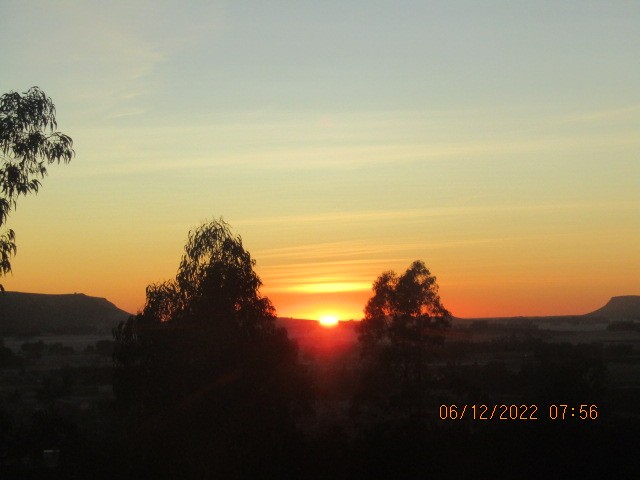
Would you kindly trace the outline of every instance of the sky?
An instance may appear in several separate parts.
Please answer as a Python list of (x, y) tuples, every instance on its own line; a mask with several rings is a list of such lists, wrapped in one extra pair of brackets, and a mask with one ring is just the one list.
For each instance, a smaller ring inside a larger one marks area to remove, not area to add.
[(11, 275), (1, 280), (7, 290), (47, 293), (81, 293), (104, 297), (133, 314), (144, 306), (146, 285), (174, 278), (189, 229), (220, 216), (241, 236), (263, 282), (261, 292), (272, 300), (280, 316), (360, 318), (374, 279), (387, 269), (402, 273), (414, 259), (422, 259), (437, 279), (443, 304), (458, 317), (582, 314), (597, 309), (614, 295), (640, 294), (640, 1), (274, 1), (168, 2), (0, 1), (0, 94), (40, 86), (56, 105), (59, 130), (73, 137), (76, 156), (68, 165), (52, 165), (37, 196), (21, 197), (6, 226), (15, 230), (18, 248)]

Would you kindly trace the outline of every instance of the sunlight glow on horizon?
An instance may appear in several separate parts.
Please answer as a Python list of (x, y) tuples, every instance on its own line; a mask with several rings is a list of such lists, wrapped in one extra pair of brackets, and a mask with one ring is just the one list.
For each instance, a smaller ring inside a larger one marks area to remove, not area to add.
[(318, 320), (320, 324), (324, 327), (334, 327), (338, 324), (339, 320), (337, 316), (331, 315), (323, 315)]

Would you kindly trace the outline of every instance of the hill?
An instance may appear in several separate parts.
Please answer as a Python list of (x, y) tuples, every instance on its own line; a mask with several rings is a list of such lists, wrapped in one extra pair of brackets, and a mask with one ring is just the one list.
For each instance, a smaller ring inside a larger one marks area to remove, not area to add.
[(585, 315), (588, 317), (602, 317), (611, 320), (640, 320), (640, 296), (636, 295), (629, 295), (625, 296), (620, 296), (612, 297), (606, 305), (595, 311)]
[(63, 294), (57, 295), (15, 292), (5, 292), (0, 298), (0, 335), (62, 334), (99, 333), (108, 332), (122, 320), (126, 319), (130, 315), (104, 298), (93, 297), (82, 294)]

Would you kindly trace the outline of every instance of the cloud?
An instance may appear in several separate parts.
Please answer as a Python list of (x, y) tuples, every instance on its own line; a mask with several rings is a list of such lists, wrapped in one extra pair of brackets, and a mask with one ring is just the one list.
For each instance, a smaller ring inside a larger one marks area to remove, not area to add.
[(258, 225), (320, 223), (333, 224), (337, 223), (372, 222), (382, 222), (386, 224), (414, 219), (422, 219), (436, 217), (458, 216), (483, 214), (490, 215), (513, 212), (567, 211), (600, 208), (637, 208), (636, 203), (629, 201), (615, 201), (611, 202), (586, 202), (564, 203), (498, 204), (472, 205), (415, 209), (329, 212), (325, 213), (276, 216), (266, 216), (239, 220), (234, 223), (238, 225)]
[(115, 119), (124, 117), (133, 116), (144, 114), (146, 110), (141, 108), (137, 108), (135, 109), (131, 109), (131, 110), (118, 113), (113, 113), (107, 116), (107, 118), (111, 119)]
[(616, 108), (592, 111), (579, 114), (560, 117), (560, 122), (573, 123), (598, 122), (603, 121), (610, 121), (640, 114), (640, 104), (639, 104)]
[[(145, 30), (146, 25), (154, 23), (140, 21), (143, 16), (149, 14), (149, 5), (132, 6), (127, 3), (53, 2), (44, 2), (33, 8), (25, 1), (8, 6), (11, 22), (3, 26), (0, 39), (8, 37), (20, 45), (20, 57), (12, 57), (4, 62), (7, 69), (14, 62), (36, 69), (37, 78), (47, 78), (47, 84), (41, 87), (52, 87), (54, 91), (64, 92), (69, 99), (65, 104), (76, 103), (90, 116), (101, 111), (103, 117), (113, 116), (132, 108), (131, 101), (140, 100), (142, 92), (149, 92), (153, 84), (149, 79), (165, 56), (161, 46)], [(65, 97), (58, 92), (55, 100)]]
[(325, 283), (307, 283), (290, 287), (287, 291), (303, 293), (326, 293), (349, 292), (366, 291), (371, 289), (371, 283), (341, 282), (327, 282)]

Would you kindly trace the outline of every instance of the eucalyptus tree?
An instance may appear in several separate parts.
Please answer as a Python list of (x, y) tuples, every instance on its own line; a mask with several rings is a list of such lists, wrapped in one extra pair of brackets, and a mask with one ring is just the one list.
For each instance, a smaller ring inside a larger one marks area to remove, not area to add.
[[(33, 193), (37, 194), (43, 178), (47, 175), (47, 165), (60, 162), (67, 163), (74, 157), (73, 142), (69, 136), (57, 131), (56, 110), (52, 101), (39, 87), (33, 87), (21, 94), (13, 91), (0, 96), (0, 228), (5, 225), (10, 212), (16, 208), (18, 197)], [(11, 229), (6, 229), (0, 236), (0, 277), (12, 272), (10, 258), (16, 254), (15, 232)], [(0, 290), (4, 290), (1, 284)]]
[(147, 286), (145, 308), (115, 329), (114, 384), (118, 410), (128, 426), (137, 462), (145, 468), (162, 469), (165, 473), (191, 476), (250, 477), (269, 469), (286, 476), (298, 445), (296, 419), (308, 405), (308, 386), (304, 372), (298, 361), (297, 346), (289, 339), (285, 329), (277, 325), (275, 309), (268, 298), (260, 294), (261, 281), (254, 269), (255, 262), (244, 248), (240, 237), (232, 233), (228, 224), (221, 220), (214, 220), (203, 224), (190, 232), (175, 279)]
[(436, 279), (422, 261), (416, 260), (401, 276), (390, 270), (381, 274), (373, 284), (373, 295), (368, 301), (364, 310), (365, 316), (359, 327), (359, 342), (365, 367), (360, 398), (362, 402), (394, 414), (403, 413), (413, 417), (421, 417), (426, 390), (429, 363), (435, 347), (443, 342), (446, 331), (451, 326), (451, 314), (441, 303)]

